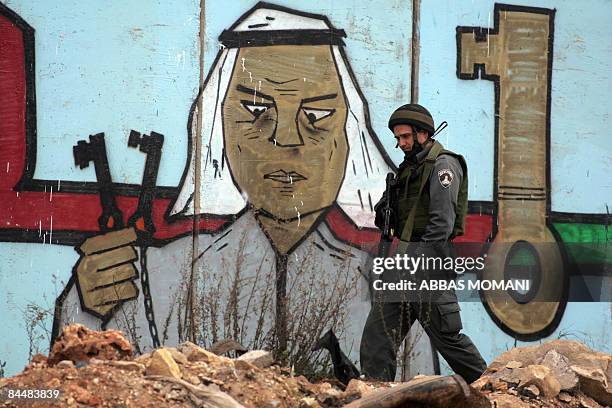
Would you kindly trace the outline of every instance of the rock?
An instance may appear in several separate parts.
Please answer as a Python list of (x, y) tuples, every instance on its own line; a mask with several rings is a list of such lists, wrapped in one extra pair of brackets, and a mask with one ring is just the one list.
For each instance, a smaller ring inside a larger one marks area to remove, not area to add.
[(342, 396), (342, 392), (332, 387), (328, 383), (324, 383), (329, 387), (322, 387), (320, 388), (316, 398), (318, 402), (326, 406), (339, 406), (339, 402)]
[(198, 376), (188, 373), (183, 373), (183, 379), (192, 384), (196, 386), (201, 384), (201, 381)]
[(314, 398), (310, 397), (303, 397), (299, 402), (299, 408), (320, 408), (321, 406)]
[(142, 364), (146, 366), (150, 360), (151, 356), (151, 353), (145, 353), (135, 358), (135, 361)]
[(264, 350), (254, 350), (246, 353), (240, 356), (237, 360), (247, 361), (252, 364), (260, 368), (265, 368), (272, 365), (274, 363), (274, 359), (272, 353)]
[(107, 364), (114, 367), (124, 370), (137, 372), (143, 374), (145, 371), (145, 365), (142, 364), (136, 361), (108, 361)]
[(503, 381), (497, 381), (493, 384), (493, 388), (495, 391), (506, 392), (511, 388), (509, 387), (515, 387), (519, 384), (514, 383), (510, 383)]
[(490, 383), (491, 377), (487, 376), (482, 376), (471, 384), (472, 387), (478, 390), (482, 390), (487, 388), (487, 387)]
[(171, 353), (167, 350), (162, 348), (156, 350), (152, 353), (150, 362), (146, 369), (146, 375), (157, 375), (179, 379), (183, 377), (180, 369), (172, 357)]
[(601, 405), (600, 405), (592, 399), (582, 394), (579, 398), (579, 402), (581, 407), (586, 408), (601, 408)]
[(488, 398), (491, 401), (492, 407), (501, 408), (529, 408), (532, 406), (525, 402), (514, 396), (500, 393), (489, 394)]
[(31, 364), (42, 366), (46, 366), (48, 362), (48, 361), (47, 357), (42, 354), (38, 353), (32, 357)]
[(83, 361), (87, 361), (94, 357), (103, 360), (120, 360), (132, 357), (132, 348), (130, 344), (120, 331), (115, 330), (99, 331), (91, 330), (84, 326), (79, 324), (73, 324), (64, 328), (62, 332), (55, 342), (48, 358), (49, 365), (54, 365), (63, 360), (70, 360), (74, 362)]
[(516, 387), (520, 384), (519, 369), (515, 369), (518, 371), (511, 370), (504, 367), (501, 371), (496, 372), (489, 376), (491, 385), (494, 390), (500, 388), (499, 382), (504, 382), (510, 384), (510, 387)]
[(570, 363), (568, 358), (560, 354), (555, 350), (551, 350), (546, 353), (546, 355), (538, 360), (538, 364), (548, 367), (559, 382), (561, 386), (561, 390), (569, 391), (574, 389), (578, 383), (578, 377), (570, 367)]
[[(593, 367), (601, 369), (604, 372), (606, 372), (612, 363), (612, 355), (599, 352), (592, 351), (587, 353), (581, 353), (577, 355), (572, 359), (570, 359), (571, 365), (581, 366), (586, 367)], [(608, 376), (608, 381), (612, 381), (611, 372)]]
[(342, 394), (342, 399), (348, 398), (354, 396), (361, 397), (367, 394), (373, 390), (363, 381), (356, 379), (351, 379), (345, 390)]
[(58, 368), (65, 369), (71, 368), (75, 368), (75, 367), (74, 363), (70, 360), (63, 360), (56, 364), (57, 369)]
[(580, 390), (603, 406), (612, 406), (612, 389), (603, 370), (599, 368), (592, 367), (572, 366), (570, 367), (577, 375), (579, 379), (579, 384)]
[(247, 352), (248, 350), (239, 343), (233, 340), (229, 339), (225, 339), (215, 343), (210, 347), (210, 351), (218, 355), (225, 354), (231, 352), (236, 352), (240, 354)]
[(572, 401), (572, 399), (571, 395), (565, 392), (560, 392), (558, 396), (557, 397), (560, 401), (567, 402), (569, 402), (568, 403)]
[(509, 361), (506, 365), (505, 368), (514, 369), (523, 367), (523, 363), (519, 361), (511, 360), (513, 361)]
[(178, 350), (182, 353), (187, 357), (188, 361), (194, 362), (199, 361), (204, 362), (208, 364), (221, 365), (230, 365), (233, 367), (234, 364), (232, 360), (226, 357), (219, 356), (202, 348), (191, 342), (184, 342), (178, 346)]
[(532, 384), (522, 389), (521, 394), (528, 397), (529, 398), (536, 399), (540, 396), (540, 391), (537, 386)]
[(245, 371), (252, 370), (258, 370), (258, 367), (257, 367), (248, 361), (244, 360), (237, 359), (235, 360), (234, 361), (235, 367), (236, 369)]
[(552, 398), (558, 395), (561, 386), (550, 369), (548, 367), (541, 365), (531, 365), (524, 368), (518, 368), (511, 371), (500, 377), (501, 380), (506, 382), (513, 387), (517, 387), (519, 391), (528, 386), (532, 385), (536, 385), (539, 390), (541, 395), (547, 398)]
[(66, 392), (74, 398), (76, 402), (83, 404), (90, 405), (97, 405), (91, 400), (95, 400), (93, 394), (86, 389), (78, 385), (74, 384), (70, 384), (66, 386)]
[[(569, 366), (573, 365), (587, 367), (596, 367), (602, 369), (605, 374), (611, 365), (612, 355), (600, 352), (593, 351), (578, 341), (562, 340), (554, 340), (538, 345), (523, 347), (516, 347), (502, 354), (491, 363), (483, 375), (488, 375), (501, 370), (513, 361), (521, 362), (524, 367), (535, 364), (547, 365), (544, 360), (550, 351), (556, 351), (546, 360), (554, 363), (567, 362)], [(608, 375), (608, 382), (612, 382), (612, 366)], [(564, 356), (568, 360), (558, 359), (557, 355)]]
[(183, 364), (183, 365), (188, 363), (188, 360), (186, 356), (175, 348), (173, 347), (164, 347), (164, 349), (168, 350), (172, 356), (175, 361), (179, 364)]

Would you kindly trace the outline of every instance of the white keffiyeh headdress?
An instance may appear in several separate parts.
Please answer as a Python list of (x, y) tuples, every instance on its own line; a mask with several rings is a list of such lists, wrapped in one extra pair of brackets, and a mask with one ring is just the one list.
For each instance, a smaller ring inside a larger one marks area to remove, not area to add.
[[(343, 50), (344, 31), (335, 29), (325, 16), (300, 12), (290, 9), (260, 2), (240, 18), (232, 27), (221, 34), (220, 39), (222, 46), (198, 98), (202, 99), (201, 104), (195, 102), (190, 113), (189, 126), (190, 136), (195, 134), (197, 127), (198, 105), (202, 106), (201, 121), (200, 203), (199, 213), (223, 215), (239, 213), (246, 205), (248, 200), (234, 185), (223, 149), (224, 138), (221, 104), (225, 97), (239, 48), (252, 46), (295, 45), (315, 45), (326, 44), (331, 46), (339, 77), (346, 96), (348, 112), (346, 127), (349, 149), (344, 178), (336, 202), (358, 227), (374, 227), (374, 215), (373, 206), (383, 193), (385, 186), (384, 181), (386, 173), (392, 170), (392, 164), (370, 127), (366, 103), (358, 87)], [(170, 214), (194, 215), (193, 197), (195, 182), (195, 171), (194, 160), (190, 160), (184, 176), (179, 196), (175, 202)], [(195, 144), (191, 143), (191, 159), (195, 159)]]

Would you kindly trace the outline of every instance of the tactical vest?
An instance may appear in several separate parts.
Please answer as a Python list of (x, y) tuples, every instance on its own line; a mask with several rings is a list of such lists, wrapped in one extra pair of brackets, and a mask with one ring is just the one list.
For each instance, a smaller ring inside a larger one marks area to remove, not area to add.
[(451, 238), (463, 235), (465, 219), (467, 212), (468, 175), (466, 162), (462, 156), (444, 149), (439, 142), (435, 141), (425, 160), (416, 166), (407, 166), (401, 170), (397, 178), (396, 193), (397, 224), (394, 235), (404, 241), (410, 241), (413, 236), (417, 237), (423, 235), (429, 220), (429, 206), (430, 198), (428, 186), (428, 181), (434, 167), (435, 161), (439, 155), (446, 154), (457, 158), (463, 170), (463, 178), (459, 190), (455, 213), (456, 217)]

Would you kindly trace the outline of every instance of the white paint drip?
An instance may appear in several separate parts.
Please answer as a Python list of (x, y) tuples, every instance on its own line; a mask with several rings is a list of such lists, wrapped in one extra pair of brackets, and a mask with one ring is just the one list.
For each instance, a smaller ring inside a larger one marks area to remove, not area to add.
[(49, 202), (52, 202), (53, 194), (53, 190), (51, 185), (50, 188), (50, 193)]
[(294, 206), (294, 208), (296, 211), (298, 220), (297, 227), (299, 228), (301, 221), (300, 213), (297, 208), (297, 207)]
[(245, 64), (245, 58), (243, 58), (245, 57), (241, 58), (242, 71), (243, 73), (246, 69)]
[(6, 167), (6, 171), (8, 174), (10, 166), (10, 162), (7, 162)]
[(51, 245), (52, 241), (53, 224), (53, 217), (51, 214), (50, 219), (50, 232), (49, 230), (50, 236), (49, 242)]
[[(490, 35), (487, 35), (487, 57), (491, 56), (490, 55)], [(489, 11), (488, 16), (489, 28), (491, 25), (491, 11), (490, 13)]]

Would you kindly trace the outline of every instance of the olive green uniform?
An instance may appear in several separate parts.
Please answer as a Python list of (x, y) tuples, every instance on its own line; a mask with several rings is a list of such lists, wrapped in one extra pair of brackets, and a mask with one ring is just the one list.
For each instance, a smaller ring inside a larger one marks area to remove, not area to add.
[[(459, 305), (453, 290), (438, 293), (432, 301), (410, 302), (374, 302), (365, 325), (360, 348), (362, 372), (368, 377), (391, 381), (395, 379), (397, 350), (414, 322), (417, 318), (433, 344), (455, 372), (471, 382), (477, 379), (486, 368), (486, 364), (469, 337), (459, 332), (462, 328)], [(400, 166), (393, 198), (396, 216), (395, 235), (404, 241), (419, 242), (424, 249), (433, 243), (445, 242), (463, 233), (463, 225), (467, 207), (467, 168), (462, 157), (446, 150), (436, 141), (410, 160), (405, 160)], [(404, 253), (407, 246), (400, 244), (398, 251)]]

